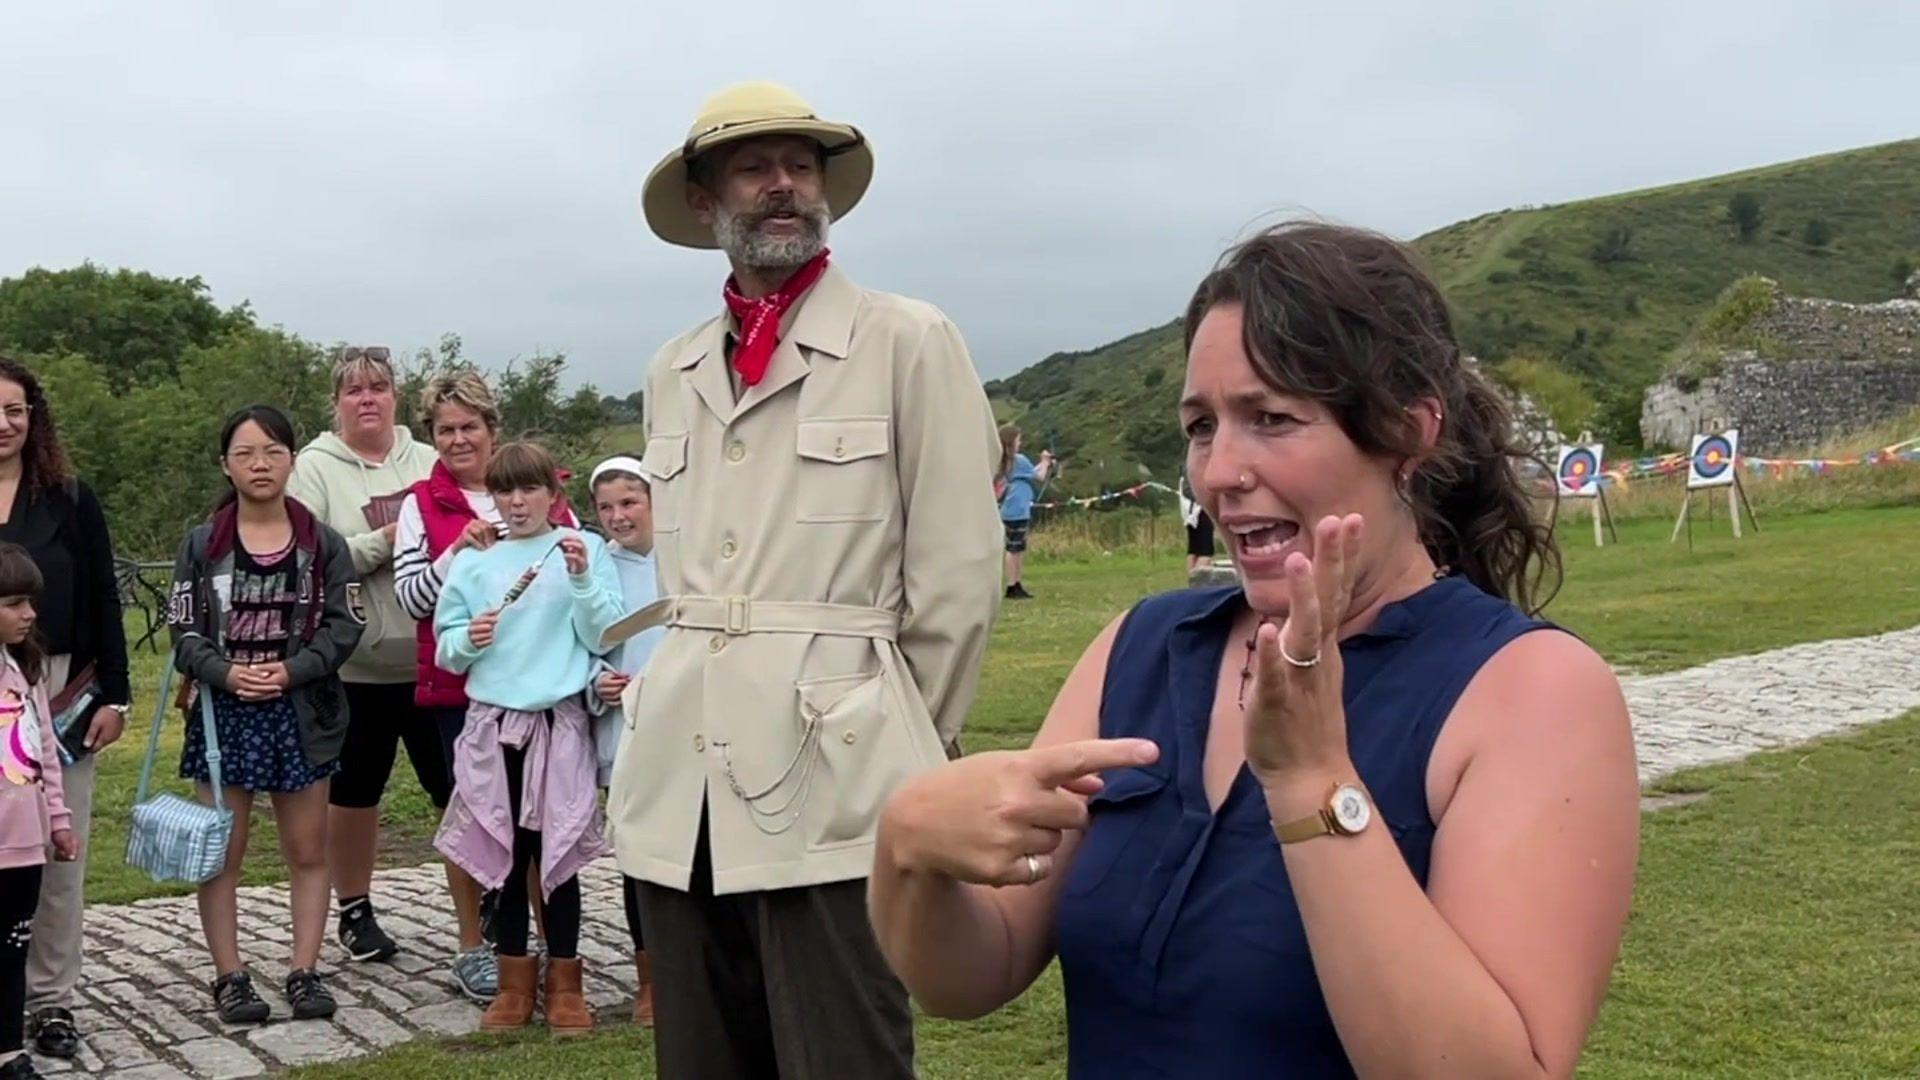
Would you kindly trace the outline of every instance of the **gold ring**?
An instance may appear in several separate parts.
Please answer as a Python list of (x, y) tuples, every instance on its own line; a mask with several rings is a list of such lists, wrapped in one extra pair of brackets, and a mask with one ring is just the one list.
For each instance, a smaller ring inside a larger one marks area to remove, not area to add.
[(1317, 666), (1321, 658), (1318, 652), (1306, 659), (1297, 659), (1288, 653), (1284, 644), (1281, 640), (1278, 644), (1280, 654), (1283, 660), (1294, 667), (1303, 669)]

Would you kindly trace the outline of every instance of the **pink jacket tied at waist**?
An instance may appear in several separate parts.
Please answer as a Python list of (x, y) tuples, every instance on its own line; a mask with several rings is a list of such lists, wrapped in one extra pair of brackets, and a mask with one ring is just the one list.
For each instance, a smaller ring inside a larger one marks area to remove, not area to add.
[(610, 853), (597, 796), (596, 760), (586, 712), (576, 695), (554, 706), (551, 726), (542, 713), (523, 712), (475, 702), (469, 707), (464, 730), (455, 743), (454, 793), (435, 840), (436, 849), (490, 890), (499, 888), (512, 870), (514, 832), (503, 747), (525, 749), (520, 827), (542, 833), (540, 871), (543, 898), (578, 872), (586, 863)]

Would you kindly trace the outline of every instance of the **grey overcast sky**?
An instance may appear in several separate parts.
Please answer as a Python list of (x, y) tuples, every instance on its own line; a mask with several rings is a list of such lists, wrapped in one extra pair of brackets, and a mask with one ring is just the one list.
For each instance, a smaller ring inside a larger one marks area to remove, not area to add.
[(635, 198), (647, 170), (683, 137), (700, 100), (731, 81), (767, 77), (796, 87), (826, 117), (858, 123), (876, 146), (875, 187), (832, 236), (836, 258), (860, 283), (937, 302), (960, 324), (986, 377), (1007, 375), (1058, 349), (1085, 349), (1172, 317), (1218, 251), (1255, 220), (1302, 210), (1408, 237), (1487, 210), (1590, 196), (1920, 135), (1920, 3), (1342, 3), (1219, 2), (702, 3), (170, 3), (0, 2), (0, 276), (87, 261), (205, 279), (222, 304), (250, 300), (261, 319), (317, 340), (426, 345), (452, 330), (489, 366), (541, 349), (566, 351), (575, 376), (624, 395), (660, 342), (718, 309), (723, 257), (667, 247), (645, 229)]

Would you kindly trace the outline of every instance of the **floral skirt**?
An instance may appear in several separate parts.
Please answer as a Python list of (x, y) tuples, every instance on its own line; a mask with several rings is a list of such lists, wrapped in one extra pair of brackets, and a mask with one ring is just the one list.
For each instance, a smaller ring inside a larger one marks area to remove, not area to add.
[[(286, 695), (266, 702), (245, 702), (225, 691), (213, 690), (215, 728), (222, 753), (222, 784), (256, 793), (295, 793), (333, 775), (339, 768), (338, 760), (316, 767), (307, 760), (302, 746), (296, 709)], [(197, 703), (189, 714), (179, 773), (184, 778), (210, 784), (202, 719)]]

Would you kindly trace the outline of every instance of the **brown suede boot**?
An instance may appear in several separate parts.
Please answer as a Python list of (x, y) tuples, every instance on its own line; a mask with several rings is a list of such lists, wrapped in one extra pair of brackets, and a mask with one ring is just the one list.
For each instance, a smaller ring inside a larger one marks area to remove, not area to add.
[(502, 956), (497, 957), (499, 976), (498, 993), (481, 1017), (480, 1030), (490, 1032), (504, 1032), (522, 1029), (530, 1023), (535, 1007), (535, 995), (538, 982), (538, 959), (533, 956)]
[(637, 951), (635, 957), (637, 984), (632, 1019), (635, 1024), (651, 1028), (654, 1022), (653, 989), (651, 975), (651, 961), (646, 951)]
[(545, 1016), (550, 1031), (556, 1036), (571, 1036), (589, 1034), (594, 1029), (594, 1019), (584, 999), (582, 980), (582, 963), (579, 958), (561, 959), (549, 957), (545, 980)]

